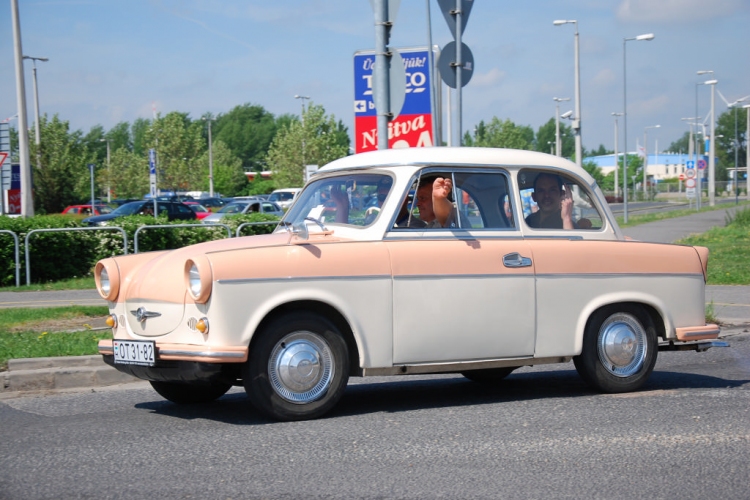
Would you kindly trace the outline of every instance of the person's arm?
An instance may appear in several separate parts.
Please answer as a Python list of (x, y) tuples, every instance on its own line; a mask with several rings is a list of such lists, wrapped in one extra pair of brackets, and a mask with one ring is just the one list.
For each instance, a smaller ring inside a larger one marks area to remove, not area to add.
[(335, 222), (340, 223), (348, 223), (349, 209), (348, 195), (337, 186), (333, 185), (330, 190), (331, 198), (336, 207)]
[(437, 178), (433, 184), (432, 201), (433, 199), (433, 212), (440, 225), (444, 227), (453, 209), (453, 205), (448, 198), (452, 190), (452, 181), (448, 178)]
[(563, 224), (563, 229), (568, 229), (568, 230), (576, 228), (572, 219), (573, 205), (573, 201), (571, 187), (566, 185), (565, 188), (563, 197), (561, 201), (561, 216)]

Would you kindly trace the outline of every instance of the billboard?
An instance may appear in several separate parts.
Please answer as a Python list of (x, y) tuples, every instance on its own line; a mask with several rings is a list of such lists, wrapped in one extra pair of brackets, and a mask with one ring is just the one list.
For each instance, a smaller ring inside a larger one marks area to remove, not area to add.
[[(431, 105), (431, 83), (427, 48), (412, 48), (410, 49), (398, 49), (402, 57), (405, 68), (405, 97), (404, 104), (398, 116), (388, 124), (389, 148), (397, 148), (431, 146), (434, 144)], [(354, 111), (355, 115), (354, 146), (355, 153), (377, 150), (378, 145), (377, 130), (377, 114), (373, 99), (373, 70), (375, 63), (375, 51), (358, 51), (354, 56)]]

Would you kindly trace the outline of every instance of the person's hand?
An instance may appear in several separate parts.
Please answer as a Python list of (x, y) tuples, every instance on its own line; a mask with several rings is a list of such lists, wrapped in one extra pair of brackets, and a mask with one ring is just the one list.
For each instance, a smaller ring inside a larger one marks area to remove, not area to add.
[(570, 186), (566, 184), (563, 196), (561, 200), (561, 218), (563, 222), (563, 229), (572, 229), (574, 228), (572, 220), (573, 204), (572, 190)]
[(433, 184), (433, 199), (447, 199), (452, 191), (452, 183), (451, 179), (447, 178), (437, 178)]
[(343, 191), (337, 186), (332, 186), (330, 191), (331, 199), (338, 208), (345, 207), (343, 206), (348, 206), (348, 198), (347, 193)]

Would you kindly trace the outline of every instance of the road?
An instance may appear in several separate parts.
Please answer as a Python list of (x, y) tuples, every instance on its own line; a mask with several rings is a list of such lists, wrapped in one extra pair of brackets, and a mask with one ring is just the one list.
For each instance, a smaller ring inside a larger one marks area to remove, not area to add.
[(3, 499), (90, 498), (612, 498), (746, 499), (750, 493), (750, 332), (737, 330), (727, 339), (733, 347), (696, 352), (660, 353), (655, 373), (641, 392), (621, 395), (600, 395), (586, 388), (570, 364), (520, 369), (495, 387), (482, 386), (455, 375), (353, 379), (341, 402), (327, 418), (310, 422), (276, 423), (264, 419), (252, 409), (241, 391), (234, 390), (210, 406), (182, 407), (164, 401), (144, 383), (110, 389), (0, 400), (0, 495)]

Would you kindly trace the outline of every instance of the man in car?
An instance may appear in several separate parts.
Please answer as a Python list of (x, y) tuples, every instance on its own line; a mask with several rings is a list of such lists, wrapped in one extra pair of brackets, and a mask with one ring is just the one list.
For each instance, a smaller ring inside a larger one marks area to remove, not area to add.
[(412, 215), (408, 223), (408, 227), (415, 228), (437, 228), (458, 227), (456, 210), (449, 198), (453, 188), (452, 180), (448, 177), (429, 176), (421, 179), (416, 192), (416, 204), (419, 210), (419, 218)]
[(573, 206), (572, 190), (569, 186), (564, 186), (562, 178), (557, 175), (549, 173), (539, 173), (534, 181), (534, 191), (531, 198), (537, 203), (539, 210), (526, 217), (526, 223), (533, 228), (556, 229), (572, 229), (577, 228), (572, 218)]

